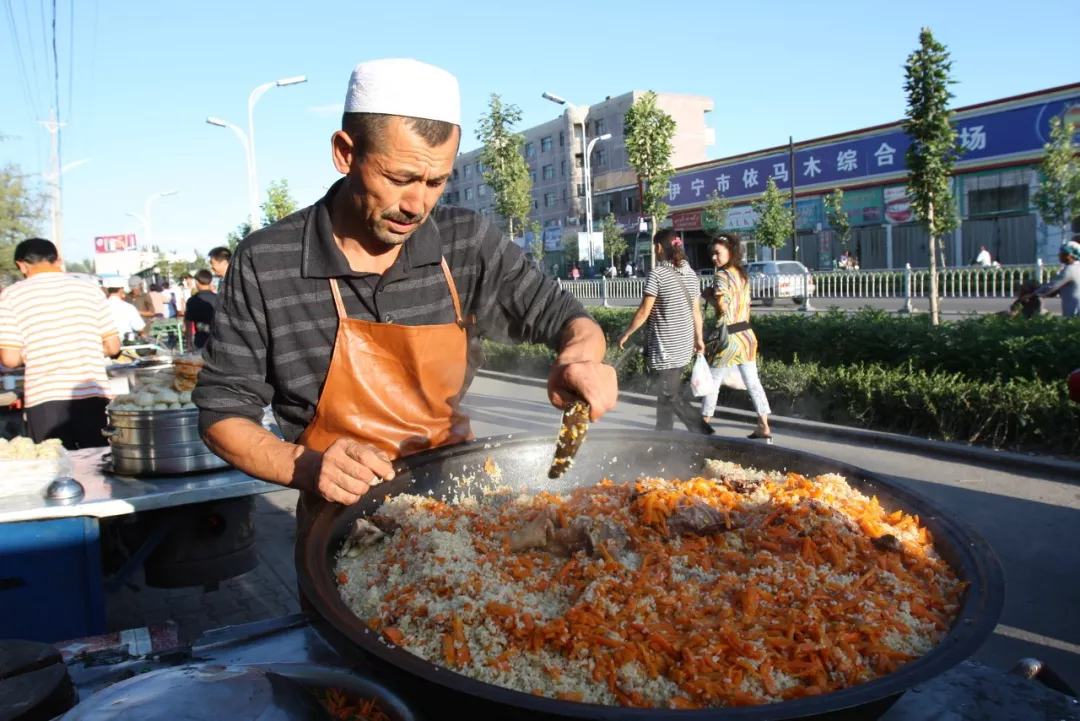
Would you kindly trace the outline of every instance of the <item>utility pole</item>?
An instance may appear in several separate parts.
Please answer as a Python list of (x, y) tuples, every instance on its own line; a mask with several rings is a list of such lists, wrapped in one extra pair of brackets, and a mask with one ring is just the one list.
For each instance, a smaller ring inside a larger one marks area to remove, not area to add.
[(793, 142), (793, 137), (789, 135), (789, 156), (790, 178), (791, 186), (790, 190), (792, 211), (792, 223), (794, 260), (799, 261), (798, 233), (797, 235), (798, 218), (796, 204), (795, 159), (795, 152)]
[(48, 131), (51, 136), (51, 157), (52, 171), (48, 177), (51, 187), (51, 210), (52, 240), (57, 248), (58, 254), (62, 263), (63, 257), (61, 196), (61, 186), (60, 182), (61, 172), (59, 152), (59, 130), (67, 124), (56, 120), (55, 109), (50, 109), (50, 121), (39, 121)]

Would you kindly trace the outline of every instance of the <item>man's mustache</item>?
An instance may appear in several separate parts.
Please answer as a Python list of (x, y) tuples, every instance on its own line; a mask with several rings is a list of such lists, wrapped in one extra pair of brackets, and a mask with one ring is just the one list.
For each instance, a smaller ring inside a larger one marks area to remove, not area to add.
[(413, 224), (418, 223), (423, 219), (423, 215), (418, 215), (406, 214), (399, 211), (385, 211), (380, 217), (383, 219), (403, 224)]

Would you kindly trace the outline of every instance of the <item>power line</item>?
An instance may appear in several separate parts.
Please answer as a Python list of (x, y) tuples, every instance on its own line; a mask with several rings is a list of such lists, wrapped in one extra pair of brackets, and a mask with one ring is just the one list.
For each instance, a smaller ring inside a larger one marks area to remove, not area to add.
[(12, 47), (15, 54), (23, 95), (32, 120), (36, 120), (37, 108), (30, 86), (29, 78), (27, 74), (20, 41), (11, 4), (11, 0), (4, 0), (9, 23), (9, 29), (12, 40)]
[(50, 59), (50, 54), (48, 50), (48, 37), (45, 13), (45, 7), (47, 0), (41, 0), (38, 6), (41, 31), (41, 46), (43, 50), (45, 66), (45, 84), (46, 98), (49, 95), (48, 90), (50, 67), (49, 61)]
[[(52, 17), (52, 47), (54, 78), (54, 93), (56, 112), (56, 119), (61, 121), (60, 94), (57, 43), (57, 0), (53, 0), (52, 5), (53, 14)], [(62, 154), (60, 144), (60, 134), (57, 133), (58, 146), (57, 151), (58, 162), (62, 167)]]
[(68, 120), (71, 121), (73, 107), (74, 71), (74, 51), (75, 47), (74, 40), (74, 30), (75, 26), (74, 19), (75, 14), (74, 7), (74, 0), (69, 0), (69, 57), (68, 98)]

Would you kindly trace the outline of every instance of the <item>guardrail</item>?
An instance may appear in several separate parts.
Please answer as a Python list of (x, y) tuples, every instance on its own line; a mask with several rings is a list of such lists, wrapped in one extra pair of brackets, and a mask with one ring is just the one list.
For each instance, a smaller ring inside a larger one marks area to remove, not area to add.
[[(909, 266), (899, 270), (833, 271), (814, 271), (799, 275), (753, 276), (750, 281), (752, 298), (769, 302), (778, 298), (789, 298), (801, 304), (808, 298), (894, 298), (906, 300), (929, 297), (930, 271), (926, 269), (913, 269)], [(1022, 285), (1027, 280), (1043, 285), (1055, 271), (1040, 262), (1030, 266), (969, 267), (938, 269), (939, 298), (1016, 298)], [(623, 278), (561, 281), (561, 285), (581, 300), (637, 300), (643, 296), (645, 280), (641, 278)], [(711, 285), (712, 277), (700, 276), (702, 290)]]

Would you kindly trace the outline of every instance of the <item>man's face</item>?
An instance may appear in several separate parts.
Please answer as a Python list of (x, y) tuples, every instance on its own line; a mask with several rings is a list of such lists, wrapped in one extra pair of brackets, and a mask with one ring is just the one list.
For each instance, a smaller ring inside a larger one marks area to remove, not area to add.
[(224, 277), (227, 271), (229, 261), (211, 258), (209, 262), (212, 272), (219, 277)]
[(451, 174), (460, 136), (459, 128), (444, 144), (433, 147), (413, 131), (405, 119), (392, 116), (387, 123), (380, 143), (360, 159), (353, 150), (352, 140), (342, 131), (334, 136), (335, 162), (339, 171), (347, 173), (350, 197), (358, 218), (371, 237), (388, 246), (401, 245), (420, 227), (438, 201)]

